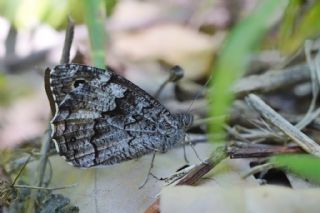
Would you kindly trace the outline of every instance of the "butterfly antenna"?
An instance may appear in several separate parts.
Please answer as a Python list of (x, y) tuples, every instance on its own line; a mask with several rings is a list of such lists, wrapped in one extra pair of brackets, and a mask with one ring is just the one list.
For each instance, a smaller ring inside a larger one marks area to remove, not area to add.
[(209, 83), (212, 77), (212, 75), (210, 75), (210, 76), (201, 89), (195, 94), (193, 99), (192, 102), (188, 108), (187, 113), (190, 113), (191, 109), (191, 107), (192, 107), (194, 103), (203, 92), (206, 87)]
[(32, 156), (33, 155), (29, 155), (29, 156), (23, 165), (18, 174), (15, 178), (12, 184), (12, 186), (14, 186), (19, 177), (26, 166), (30, 160)]
[(180, 80), (184, 75), (184, 71), (180, 66), (176, 65), (171, 68), (170, 69), (170, 75), (167, 80), (164, 81), (159, 88), (155, 94), (154, 97), (158, 99), (161, 93), (165, 87), (169, 82), (176, 82)]

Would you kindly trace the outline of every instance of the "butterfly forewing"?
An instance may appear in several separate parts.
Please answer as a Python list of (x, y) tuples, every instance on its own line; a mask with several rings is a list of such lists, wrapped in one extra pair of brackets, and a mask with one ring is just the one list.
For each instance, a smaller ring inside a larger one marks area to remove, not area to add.
[(112, 164), (138, 157), (153, 151), (164, 151), (174, 145), (184, 140), (186, 127), (189, 123), (181, 122), (184, 118), (188, 118), (191, 116), (183, 115), (179, 116), (173, 115), (155, 99), (144, 91), (129, 81), (110, 70), (105, 70), (83, 65), (73, 64), (66, 64), (64, 65), (59, 65), (49, 70), (49, 86), (50, 90), (49, 99), (53, 101), (54, 109), (54, 115), (51, 121), (52, 129), (52, 138), (55, 143), (59, 153), (75, 166), (80, 167), (88, 167)]

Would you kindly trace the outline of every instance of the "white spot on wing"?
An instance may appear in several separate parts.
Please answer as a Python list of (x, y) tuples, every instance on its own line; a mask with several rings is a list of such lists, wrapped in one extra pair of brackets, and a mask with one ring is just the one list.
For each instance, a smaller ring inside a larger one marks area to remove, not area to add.
[(57, 141), (54, 139), (51, 140), (54, 142), (55, 146), (57, 152), (60, 153), (60, 151)]
[(107, 73), (105, 73), (101, 75), (99, 75), (99, 81), (104, 82), (108, 82), (109, 81), (111, 76), (110, 75), (110, 74), (106, 72)]

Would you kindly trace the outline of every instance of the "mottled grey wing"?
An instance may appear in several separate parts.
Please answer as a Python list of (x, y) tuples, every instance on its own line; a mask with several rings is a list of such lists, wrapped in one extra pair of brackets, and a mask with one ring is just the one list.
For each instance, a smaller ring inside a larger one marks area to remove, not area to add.
[(109, 70), (105, 70), (83, 65), (73, 64), (66, 64), (64, 65), (59, 65), (50, 70), (49, 76), (50, 82), (48, 83), (50, 88), (49, 100), (51, 99), (54, 104), (54, 116), (51, 121), (52, 129), (52, 138), (60, 155), (64, 156), (67, 161), (78, 167), (87, 167), (112, 164), (138, 157), (155, 150), (164, 150), (183, 140), (185, 136), (185, 127), (190, 124), (183, 122), (184, 116), (173, 115), (157, 101), (141, 89), (129, 81)]

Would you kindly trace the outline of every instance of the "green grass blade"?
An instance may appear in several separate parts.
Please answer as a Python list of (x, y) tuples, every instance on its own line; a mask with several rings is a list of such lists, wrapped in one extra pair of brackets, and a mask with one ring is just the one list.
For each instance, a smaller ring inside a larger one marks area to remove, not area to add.
[(311, 155), (303, 154), (297, 155), (299, 154), (294, 154), (290, 155), (279, 155), (271, 157), (269, 161), (277, 167), (283, 167), (287, 169), (287, 170), (311, 181), (318, 183), (320, 183), (320, 158)]
[[(212, 69), (213, 77), (209, 93), (209, 102), (213, 104), (210, 107), (210, 116), (217, 118), (221, 118), (228, 114), (229, 108), (233, 98), (233, 95), (230, 90), (230, 86), (241, 76), (245, 73), (248, 63), (248, 58), (252, 52), (257, 46), (267, 31), (271, 20), (276, 10), (279, 6), (279, 1), (273, 0), (269, 0), (265, 1), (262, 1), (258, 8), (250, 15), (239, 23), (230, 33), (224, 45), (223, 49), (215, 67)], [(217, 142), (225, 139), (225, 132), (223, 131), (224, 119), (214, 119), (210, 124), (210, 131), (213, 135), (211, 140)]]
[(98, 0), (85, 0), (84, 3), (85, 20), (87, 25), (88, 30), (90, 39), (91, 50), (91, 54), (92, 60), (94, 65), (101, 68), (105, 68), (106, 65), (105, 60), (105, 39), (104, 22), (106, 17), (104, 9), (105, 9), (104, 5), (104, 1)]

